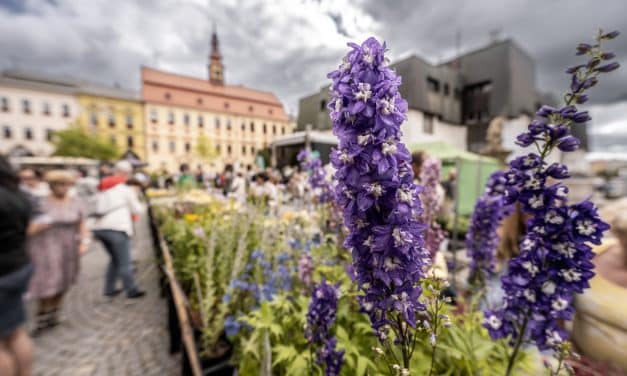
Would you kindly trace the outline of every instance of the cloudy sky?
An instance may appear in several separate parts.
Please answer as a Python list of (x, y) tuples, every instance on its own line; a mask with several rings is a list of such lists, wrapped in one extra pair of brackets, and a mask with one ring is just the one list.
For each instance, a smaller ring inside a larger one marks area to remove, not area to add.
[[(470, 1), (368, 0), (90, 0), (0, 0), (0, 68), (20, 68), (74, 76), (111, 84), (115, 82), (127, 88), (139, 89), (139, 66), (144, 65), (205, 78), (208, 44), (213, 22), (217, 25), (226, 67), (227, 82), (276, 92), (291, 113), (296, 113), (298, 98), (315, 90), (326, 83), (326, 73), (335, 67), (346, 50), (346, 41), (359, 41), (370, 35), (385, 39), (390, 47), (392, 60), (416, 53), (435, 63), (451, 58), (457, 51), (457, 34), (461, 53), (488, 44), (491, 32), (501, 38), (513, 38), (537, 60), (537, 86), (544, 91), (560, 93), (567, 83), (564, 68), (576, 61), (573, 52), (578, 41), (588, 41), (599, 27), (609, 30), (626, 26), (627, 2), (620, 0), (591, 1), (587, 0), (476, 0)], [(591, 94), (600, 113), (610, 103), (627, 100), (627, 28), (622, 36), (607, 46), (616, 52), (623, 67)], [(627, 134), (627, 115), (611, 106), (616, 116), (595, 124), (600, 128), (609, 125)]]

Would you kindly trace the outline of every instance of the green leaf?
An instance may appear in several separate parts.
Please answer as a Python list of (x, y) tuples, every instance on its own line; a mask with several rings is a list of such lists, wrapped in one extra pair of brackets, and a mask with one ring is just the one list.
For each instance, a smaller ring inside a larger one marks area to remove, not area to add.
[(273, 350), (275, 355), (274, 357), (273, 366), (275, 366), (279, 364), (290, 360), (298, 356), (298, 352), (294, 346), (280, 345), (276, 345)]

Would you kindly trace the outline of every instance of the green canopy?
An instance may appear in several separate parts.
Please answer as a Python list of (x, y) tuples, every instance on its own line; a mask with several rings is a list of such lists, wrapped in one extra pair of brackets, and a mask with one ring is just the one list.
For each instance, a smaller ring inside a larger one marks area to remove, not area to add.
[(500, 162), (495, 158), (484, 156), (459, 149), (444, 142), (431, 142), (427, 143), (415, 143), (410, 146), (410, 151), (424, 151), (427, 155), (435, 157), (442, 161), (442, 172), (441, 179), (446, 180), (451, 169), (456, 168), (458, 173), (458, 195), (459, 205), (458, 209), (460, 215), (469, 215), (473, 211), (475, 203), (479, 196), (483, 193), (485, 185), (489, 176), (494, 172), (502, 168)]

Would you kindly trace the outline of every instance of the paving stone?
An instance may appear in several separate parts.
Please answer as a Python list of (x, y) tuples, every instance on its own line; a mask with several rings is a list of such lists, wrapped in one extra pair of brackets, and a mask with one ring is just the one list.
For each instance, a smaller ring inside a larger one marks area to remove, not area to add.
[[(79, 278), (65, 298), (61, 325), (35, 338), (35, 375), (42, 376), (68, 375), (72, 376), (131, 375), (180, 375), (180, 357), (169, 355), (166, 326), (167, 314), (165, 301), (159, 297), (158, 268), (155, 261), (146, 218), (142, 218), (137, 226), (137, 238), (133, 242), (132, 258), (136, 260), (138, 284), (147, 291), (147, 296), (142, 299), (133, 301), (126, 299), (122, 294), (112, 300), (102, 295), (104, 275), (109, 258), (99, 243), (94, 243), (91, 250), (82, 258)], [(29, 302), (30, 321), (29, 326), (34, 327), (35, 302)]]

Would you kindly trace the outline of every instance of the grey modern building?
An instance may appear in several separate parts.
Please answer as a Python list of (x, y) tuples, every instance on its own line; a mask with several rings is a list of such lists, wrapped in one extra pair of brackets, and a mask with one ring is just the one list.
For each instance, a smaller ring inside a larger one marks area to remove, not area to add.
[[(477, 152), (484, 144), (487, 127), (491, 119), (500, 115), (510, 118), (515, 118), (521, 115), (532, 115), (539, 104), (541, 97), (535, 86), (535, 64), (533, 59), (510, 38), (461, 55), (451, 60), (438, 65), (431, 64), (419, 56), (413, 55), (391, 65), (404, 80), (400, 90), (402, 95), (408, 102), (410, 110), (420, 112), (422, 123), (411, 125), (421, 127), (424, 134), (432, 134), (435, 124), (466, 128), (466, 148)], [(311, 124), (314, 129), (325, 130), (331, 127), (326, 106), (329, 99), (329, 87), (326, 86), (319, 91), (300, 100), (296, 129), (303, 130), (307, 124)]]

